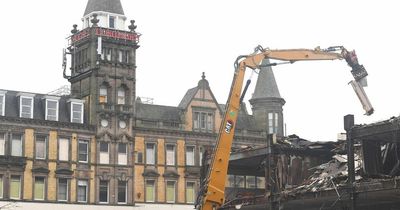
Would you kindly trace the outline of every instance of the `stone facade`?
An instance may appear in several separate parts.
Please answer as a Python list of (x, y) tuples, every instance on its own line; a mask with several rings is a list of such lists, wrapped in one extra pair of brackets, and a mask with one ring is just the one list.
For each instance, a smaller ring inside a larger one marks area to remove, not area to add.
[[(83, 29), (79, 31), (75, 25), (67, 52), (71, 54), (71, 75), (64, 73), (64, 77), (71, 83), (71, 94), (60, 96), (31, 93), (23, 93), (11, 90), (0, 90), (0, 108), (5, 110), (0, 117), (0, 200), (7, 201), (11, 200), (50, 203), (111, 205), (120, 206), (163, 204), (180, 204), (191, 205), (195, 202), (200, 183), (200, 170), (204, 153), (214, 146), (223, 116), (225, 106), (218, 103), (205, 77), (204, 73), (196, 86), (188, 90), (177, 107), (150, 104), (143, 102), (136, 94), (136, 60), (136, 55), (140, 34), (135, 31), (136, 27), (133, 20), (126, 31), (121, 29), (126, 19), (123, 13), (119, 14), (114, 11), (123, 11), (119, 0), (110, 1), (113, 10), (91, 11), (95, 8), (102, 8), (108, 0), (89, 0), (85, 13)], [(258, 126), (254, 117), (247, 112), (246, 107), (242, 106), (236, 126), (236, 134), (233, 147), (238, 148), (265, 144), (266, 130), (265, 124)], [(111, 24), (98, 21), (112, 21), (118, 19), (118, 28), (113, 28)]]

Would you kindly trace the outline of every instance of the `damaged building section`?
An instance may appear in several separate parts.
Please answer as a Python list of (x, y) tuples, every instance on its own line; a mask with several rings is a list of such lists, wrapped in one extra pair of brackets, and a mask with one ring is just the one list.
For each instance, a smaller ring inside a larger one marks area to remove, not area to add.
[[(278, 210), (304, 209), (311, 210), (330, 209), (334, 210), (353, 209), (372, 210), (379, 209), (392, 210), (400, 208), (400, 117), (394, 117), (390, 119), (375, 123), (363, 125), (347, 126), (347, 141), (327, 142), (313, 142), (302, 139), (294, 135), (279, 139), (269, 134), (266, 146), (254, 148), (241, 148), (232, 152), (230, 160), (225, 192), (226, 196), (226, 201), (222, 209), (263, 209)], [(348, 159), (353, 160), (353, 164), (348, 164)]]

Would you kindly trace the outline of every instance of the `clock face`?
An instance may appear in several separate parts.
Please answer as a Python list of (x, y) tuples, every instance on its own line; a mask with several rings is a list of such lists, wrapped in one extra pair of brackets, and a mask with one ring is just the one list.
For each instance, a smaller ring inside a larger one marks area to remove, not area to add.
[(123, 129), (126, 128), (126, 122), (122, 120), (120, 120), (119, 123), (119, 127)]
[(104, 119), (102, 119), (101, 122), (101, 126), (103, 127), (107, 127), (109, 123), (108, 120)]

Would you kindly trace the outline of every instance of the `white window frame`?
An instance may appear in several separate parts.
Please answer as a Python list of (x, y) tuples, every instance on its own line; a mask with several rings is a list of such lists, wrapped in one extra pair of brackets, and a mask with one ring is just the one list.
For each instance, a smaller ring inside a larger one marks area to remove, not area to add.
[(277, 112), (269, 112), (268, 115), (268, 134), (270, 134), (277, 133), (278, 131), (279, 116)]
[[(125, 143), (121, 143), (119, 144), (118, 145), (117, 151), (118, 155), (118, 165), (127, 165), (128, 161), (128, 144)], [(123, 144), (125, 145), (125, 151), (124, 153), (120, 152), (120, 146)]]
[[(78, 140), (78, 162), (84, 163), (88, 163), (89, 161), (89, 141), (85, 140)], [(81, 143), (86, 144), (86, 160), (80, 160), (80, 148), (79, 148)]]
[[(73, 123), (83, 123), (84, 115), (84, 100), (74, 99), (70, 99), (66, 102), (70, 103), (70, 122)], [(73, 116), (74, 111), (73, 110), (74, 105), (80, 105), (81, 107), (80, 113), (81, 113), (80, 117), (79, 122), (75, 122)]]
[[(68, 201), (69, 197), (69, 180), (66, 178), (58, 178), (57, 181), (57, 199), (58, 201), (62, 201), (64, 202)], [(66, 197), (65, 201), (64, 199), (60, 199), (59, 196), (60, 184), (59, 180), (60, 182), (60, 179), (65, 179), (67, 181), (66, 188)]]
[[(189, 145), (187, 146), (186, 147), (185, 157), (186, 159), (186, 165), (189, 166), (194, 166), (195, 164), (195, 146)], [(189, 161), (187, 161), (191, 158), (192, 158), (192, 161), (189, 165)], [(189, 150), (190, 152), (189, 148), (191, 148), (192, 154), (190, 155)], [(189, 155), (191, 156), (190, 158), (189, 157), (188, 159)]]
[[(77, 202), (82, 203), (87, 203), (88, 199), (88, 192), (89, 184), (88, 180), (78, 180), (77, 183)], [(84, 200), (79, 200), (79, 188), (80, 186), (84, 186), (86, 187), (85, 192), (85, 200), (83, 201)]]
[[(99, 183), (99, 191), (98, 189), (99, 195), (99, 203), (102, 204), (107, 204), (111, 201), (109, 199), (110, 195), (109, 197), (110, 188), (109, 190), (110, 184), (111, 183), (107, 180), (100, 180)], [(107, 201), (101, 201), (100, 198), (100, 191), (101, 183), (102, 181), (106, 181), (107, 183)]]
[[(176, 145), (172, 144), (166, 144), (165, 149), (166, 154), (165, 159), (166, 165), (169, 166), (174, 166), (176, 163)], [(172, 147), (172, 151), (168, 149), (170, 148), (168, 147)], [(172, 156), (172, 159), (169, 159), (170, 156)]]
[(22, 117), (22, 106), (23, 108), (22, 101), (23, 99), (27, 99), (31, 100), (30, 107), (30, 116), (27, 118), (33, 118), (34, 102), (34, 98), (35, 94), (25, 93), (20, 93), (16, 95), (19, 97), (19, 117), (23, 118)]
[[(83, 123), (83, 104), (81, 103), (71, 103), (71, 122), (79, 123)], [(81, 106), (80, 113), (80, 117), (79, 122), (75, 122), (75, 118), (73, 118), (73, 113), (74, 115), (73, 107), (76, 106)]]
[(128, 183), (127, 181), (123, 181), (125, 184), (125, 202), (120, 202), (119, 199), (119, 190), (120, 182), (122, 181), (118, 181), (117, 186), (118, 190), (117, 188), (117, 203), (120, 204), (126, 204), (127, 202), (128, 187)]
[(7, 91), (0, 90), (0, 95), (2, 98), (0, 100), (0, 116), (5, 116), (5, 103), (6, 93)]
[[(70, 147), (70, 140), (67, 138), (59, 138), (58, 145), (58, 160), (61, 161), (69, 161), (70, 159), (70, 151), (69, 153)], [(61, 156), (61, 150), (66, 150), (67, 159), (63, 159)], [(67, 141), (67, 148), (62, 149), (61, 141)]]
[(0, 155), (5, 155), (5, 150), (6, 152), (5, 146), (6, 138), (6, 134), (4, 133), (0, 133)]
[[(15, 156), (19, 157), (23, 155), (23, 142), (22, 138), (23, 138), (22, 134), (14, 134), (13, 136), (12, 134), (11, 141), (11, 156)], [(15, 139), (15, 136), (20, 136), (19, 140), (20, 142), (19, 146), (20, 150), (20, 154), (13, 154), (13, 149), (14, 151), (13, 145), (13, 141), (18, 139)]]
[[(59, 111), (58, 113), (59, 107), (59, 100), (55, 99), (46, 99), (45, 112), (45, 120), (46, 120), (58, 121), (59, 115)], [(48, 103), (51, 102), (55, 102), (56, 104), (55, 120), (49, 119), (49, 108)]]
[[(42, 159), (42, 160), (47, 158), (47, 137), (42, 135), (39, 135), (35, 136), (35, 159)], [(38, 138), (43, 138), (44, 140), (44, 157), (38, 157), (38, 146), (37, 144)]]
[[(146, 161), (145, 160), (146, 165), (155, 165), (157, 161), (156, 160), (156, 143), (146, 143), (145, 153)], [(148, 151), (148, 145), (152, 145), (152, 154), (149, 154)], [(150, 164), (149, 161), (149, 157), (150, 155), (153, 161)]]

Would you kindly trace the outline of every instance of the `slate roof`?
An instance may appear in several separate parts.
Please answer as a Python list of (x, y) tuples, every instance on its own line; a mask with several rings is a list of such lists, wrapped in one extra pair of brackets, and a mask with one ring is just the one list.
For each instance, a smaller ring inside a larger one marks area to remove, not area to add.
[[(18, 98), (19, 91), (6, 90), (5, 99), (5, 117), (19, 118), (19, 96)], [(33, 119), (41, 120), (45, 120), (45, 109), (46, 103), (44, 99), (45, 96), (49, 96), (51, 95), (32, 93), (27, 94), (34, 94), (33, 113)], [(70, 110), (68, 109), (68, 105), (67, 101), (71, 98), (68, 96), (61, 96), (59, 100), (58, 118), (58, 122), (70, 122), (70, 115), (69, 117)], [(22, 92), (25, 93), (27, 92)]]
[(180, 113), (178, 107), (164, 106), (161, 105), (145, 104), (138, 102), (136, 104), (136, 116), (138, 119), (142, 119), (159, 121), (180, 122), (181, 122)]
[[(253, 94), (252, 99), (263, 98), (281, 98), (277, 84), (271, 67), (269, 66), (267, 67), (261, 67), (259, 73), (255, 89)], [(265, 65), (270, 63), (268, 59), (264, 59), (261, 64), (261, 65)]]
[(86, 7), (84, 14), (84, 16), (92, 12), (99, 11), (109, 12), (112, 13), (124, 15), (124, 13), (122, 5), (120, 0), (89, 0)]
[(195, 95), (197, 93), (198, 87), (196, 87), (189, 89), (186, 93), (185, 95), (182, 99), (178, 106), (178, 107), (182, 109), (186, 109), (189, 104), (190, 103), (192, 99)]

